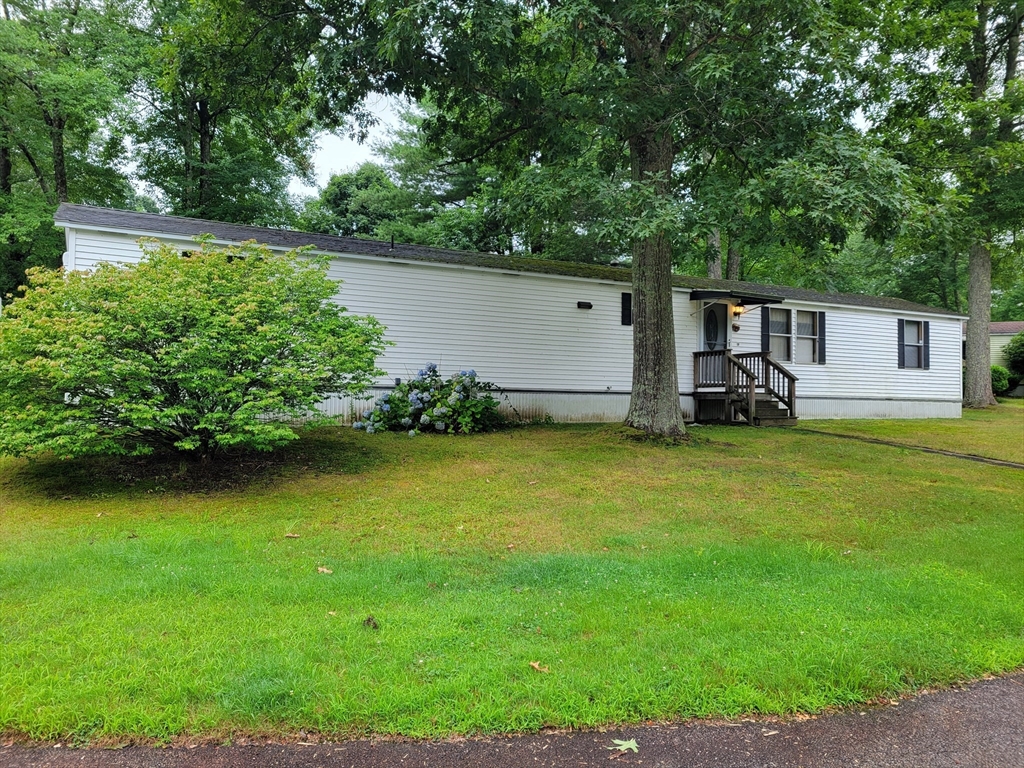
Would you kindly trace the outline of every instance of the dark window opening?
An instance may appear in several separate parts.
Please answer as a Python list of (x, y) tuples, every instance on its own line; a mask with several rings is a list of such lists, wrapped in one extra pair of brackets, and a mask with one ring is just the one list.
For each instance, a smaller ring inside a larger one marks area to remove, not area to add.
[(631, 293), (621, 293), (621, 324), (624, 326), (631, 326), (633, 323), (632, 308), (632, 297)]

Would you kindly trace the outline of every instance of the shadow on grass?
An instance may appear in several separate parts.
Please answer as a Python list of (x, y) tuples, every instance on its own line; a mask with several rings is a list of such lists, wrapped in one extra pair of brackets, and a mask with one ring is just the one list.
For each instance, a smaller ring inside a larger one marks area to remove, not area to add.
[(358, 474), (391, 462), (393, 458), (383, 445), (367, 445), (348, 429), (328, 427), (304, 431), (299, 439), (272, 452), (228, 452), (205, 464), (190, 460), (177, 454), (161, 453), (143, 457), (87, 457), (65, 460), (45, 458), (28, 461), (10, 473), (5, 484), (25, 494), (65, 499), (126, 496), (144, 493), (207, 493), (265, 487), (304, 474)]

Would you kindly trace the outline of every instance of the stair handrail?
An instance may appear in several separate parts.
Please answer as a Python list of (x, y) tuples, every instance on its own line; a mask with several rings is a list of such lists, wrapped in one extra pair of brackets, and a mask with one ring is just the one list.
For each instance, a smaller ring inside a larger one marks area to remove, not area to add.
[[(772, 395), (781, 402), (785, 404), (789, 413), (789, 418), (797, 419), (796, 410), (795, 384), (800, 379), (772, 358), (770, 352), (762, 353), (766, 368), (766, 373), (764, 386), (766, 392)], [(769, 369), (779, 375), (781, 393), (774, 385), (774, 381)]]
[[(741, 389), (739, 383), (735, 381), (735, 373), (740, 373), (746, 377), (745, 393), (747, 401), (747, 411), (746, 418), (748, 423), (753, 424), (756, 417), (756, 395), (757, 377), (752, 370), (737, 359), (729, 350), (725, 350), (726, 370), (726, 389), (727, 393), (741, 396)], [(726, 407), (728, 411), (728, 421), (733, 422), (732, 413), (733, 403), (726, 401)]]

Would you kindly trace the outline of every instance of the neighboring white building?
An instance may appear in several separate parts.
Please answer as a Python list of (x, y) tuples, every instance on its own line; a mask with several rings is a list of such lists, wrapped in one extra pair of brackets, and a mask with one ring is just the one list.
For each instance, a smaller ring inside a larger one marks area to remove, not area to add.
[(1015, 335), (1024, 332), (1024, 321), (999, 321), (990, 323), (990, 342), (991, 364), (1006, 367), (1007, 363), (1004, 349)]
[[(632, 353), (630, 274), (628, 269), (497, 256), (64, 204), (54, 218), (67, 232), (66, 269), (86, 271), (99, 262), (127, 264), (140, 260), (139, 237), (150, 237), (189, 249), (194, 235), (209, 234), (221, 245), (253, 239), (281, 252), (306, 245), (331, 256), (330, 277), (343, 281), (337, 299), (352, 313), (372, 315), (385, 325), (392, 345), (378, 362), (389, 376), (376, 383), (380, 391), (435, 361), (444, 375), (470, 367), (505, 391), (512, 406), (525, 418), (549, 416), (557, 421), (613, 421), (625, 418), (631, 385)], [(675, 280), (675, 317), (681, 405), (688, 418), (744, 420), (750, 412), (749, 375), (756, 376), (755, 418), (789, 424), (789, 418), (899, 418), (960, 417), (961, 411), (961, 315), (892, 298), (822, 293), (801, 289), (679, 276)], [(363, 403), (337, 399), (324, 404), (329, 413), (345, 416), (363, 409)], [(788, 397), (795, 376), (795, 403)]]

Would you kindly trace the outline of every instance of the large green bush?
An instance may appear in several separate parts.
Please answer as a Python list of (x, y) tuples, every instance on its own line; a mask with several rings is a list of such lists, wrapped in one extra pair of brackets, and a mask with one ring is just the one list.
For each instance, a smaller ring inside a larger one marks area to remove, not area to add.
[(51, 452), (62, 457), (89, 454), (145, 454), (161, 447), (204, 458), (233, 446), (267, 451), (294, 438), (293, 420), (308, 416), (327, 393), (361, 393), (376, 374), (375, 359), (384, 347), (382, 326), (372, 318), (351, 316), (331, 300), (339, 286), (326, 276), (327, 260), (275, 253), (252, 243), (222, 249), (202, 243), (186, 254), (168, 245), (147, 245), (143, 262), (132, 266), (101, 265), (91, 273), (32, 270), (25, 294), (3, 309), (0, 329), (0, 453), (20, 456)]
[(993, 393), (1000, 394), (1008, 390), (1010, 382), (1010, 375), (1008, 370), (1001, 366), (995, 365), (991, 367), (991, 380)]
[(1004, 348), (1004, 352), (1007, 362), (1007, 367), (1012, 375), (1019, 379), (1024, 379), (1024, 331), (1015, 335)]

